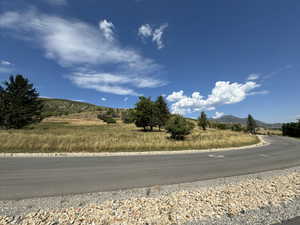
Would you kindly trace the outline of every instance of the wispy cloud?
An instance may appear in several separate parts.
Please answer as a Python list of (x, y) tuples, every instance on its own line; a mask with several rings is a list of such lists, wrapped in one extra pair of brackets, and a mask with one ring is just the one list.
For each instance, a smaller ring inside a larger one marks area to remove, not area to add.
[(138, 35), (144, 40), (147, 38), (152, 38), (152, 40), (155, 44), (156, 43), (158, 49), (160, 49), (164, 48), (164, 44), (162, 38), (165, 30), (168, 26), (168, 24), (163, 24), (158, 28), (155, 29), (153, 28), (148, 24), (143, 24), (145, 25), (141, 25), (138, 30)]
[(262, 81), (269, 79), (279, 74), (289, 70), (293, 68), (293, 66), (291, 65), (288, 65), (284, 66), (280, 68), (279, 69), (269, 73), (263, 75), (261, 78)]
[(250, 81), (256, 80), (260, 78), (260, 74), (252, 73), (253, 74), (249, 74), (247, 80)]
[(127, 102), (129, 99), (130, 98), (126, 97), (122, 100), (125, 102)]
[[(15, 12), (0, 13), (0, 28), (12, 31), (14, 35), (19, 34), (19, 39), (30, 40), (45, 50), (45, 56), (56, 61), (62, 66), (71, 69), (70, 80), (79, 86), (79, 87), (93, 89), (98, 91), (122, 95), (138, 95), (137, 88), (153, 88), (166, 84), (159, 79), (155, 79), (152, 75), (160, 74), (162, 67), (153, 60), (145, 57), (135, 50), (127, 47), (123, 47), (115, 38), (112, 30), (114, 26), (111, 22), (104, 20), (100, 22), (100, 30), (96, 27), (81, 21), (43, 14), (37, 11)], [(98, 67), (105, 68), (113, 68), (103, 71), (99, 72)], [(112, 79), (108, 82), (108, 73)]]
[(103, 102), (107, 101), (107, 98), (103, 97), (102, 96), (101, 101), (105, 101)]
[(0, 60), (0, 73), (9, 73), (13, 72), (14, 68), (13, 69), (13, 64), (11, 62), (4, 60)]
[(208, 111), (215, 110), (217, 106), (228, 104), (234, 104), (245, 100), (247, 96), (251, 93), (251, 91), (261, 86), (253, 81), (249, 81), (243, 84), (239, 83), (233, 83), (222, 81), (218, 81), (220, 82), (216, 82), (215, 86), (212, 90), (211, 94), (205, 99), (199, 92), (194, 92), (191, 97), (184, 95), (184, 92), (182, 90), (178, 92), (174, 92), (170, 95), (166, 97), (168, 101), (173, 102), (171, 108), (173, 113), (184, 114), (203, 111)]

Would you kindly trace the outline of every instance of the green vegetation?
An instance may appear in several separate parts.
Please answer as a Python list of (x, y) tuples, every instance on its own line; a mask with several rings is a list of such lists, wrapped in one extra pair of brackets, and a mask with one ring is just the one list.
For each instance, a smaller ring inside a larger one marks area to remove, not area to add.
[(299, 139), (300, 135), (300, 121), (299, 119), (298, 123), (289, 123), (283, 124), (282, 129), (283, 135), (285, 136), (298, 137)]
[(200, 127), (205, 131), (206, 129), (209, 124), (208, 119), (207, 121), (207, 117), (205, 113), (206, 112), (201, 112), (201, 114), (199, 118), (198, 119), (198, 126)]
[(8, 129), (19, 129), (31, 124), (35, 123), (40, 122), (42, 118), (41, 114), (42, 108), (42, 104), (38, 97), (39, 95), (37, 91), (33, 88), (33, 84), (29, 83), (29, 81), (21, 75), (10, 76), (9, 80), (4, 82), (4, 88), (0, 86), (0, 127)]
[(152, 101), (151, 98), (147, 98), (142, 96), (143, 97), (139, 97), (139, 101), (136, 104), (136, 106), (134, 110), (135, 114), (133, 117), (135, 122), (135, 126), (143, 128), (145, 132), (149, 127), (152, 132), (154, 127), (159, 127), (159, 130), (164, 126), (166, 125), (168, 118), (169, 120), (170, 114), (167, 105), (164, 100), (162, 96), (158, 97), (157, 101), (155, 102)]
[(224, 130), (208, 129), (206, 132), (196, 128), (190, 134), (185, 137), (185, 141), (174, 141), (169, 138), (169, 134), (162, 132), (143, 132), (136, 128), (134, 124), (125, 124), (119, 121), (115, 124), (107, 125), (98, 120), (95, 114), (95, 119), (68, 119), (68, 117), (73, 118), (80, 118), (76, 113), (76, 117), (66, 116), (56, 118), (60, 120), (51, 119), (52, 122), (43, 122), (23, 129), (13, 130), (0, 130), (0, 152), (108, 152), (131, 151), (181, 150), (186, 149), (203, 149), (212, 148), (235, 147), (248, 145), (258, 143), (257, 136), (251, 136), (246, 133)]
[(247, 131), (253, 134), (255, 134), (256, 130), (257, 127), (256, 122), (251, 115), (248, 115), (247, 126)]
[(41, 100), (44, 106), (43, 108), (43, 112), (42, 113), (44, 117), (55, 116), (69, 115), (69, 114), (85, 112), (92, 111), (102, 111), (106, 110), (106, 108), (87, 103), (62, 99), (51, 99), (41, 98)]
[(171, 134), (171, 138), (177, 140), (184, 140), (185, 136), (190, 134), (192, 130), (193, 130), (195, 126), (194, 123), (191, 122), (187, 120), (183, 117), (179, 115), (173, 115), (168, 121), (166, 125), (166, 128), (167, 132)]
[(112, 115), (111, 112), (107, 112), (107, 113), (100, 114), (96, 117), (99, 119), (108, 124), (112, 124), (116, 123), (116, 121), (113, 117), (113, 113)]

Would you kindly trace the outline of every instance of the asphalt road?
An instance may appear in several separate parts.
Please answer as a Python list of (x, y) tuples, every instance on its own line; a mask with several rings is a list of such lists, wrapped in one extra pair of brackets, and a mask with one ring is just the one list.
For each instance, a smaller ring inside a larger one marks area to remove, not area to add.
[(300, 217), (297, 217), (292, 219), (279, 224), (275, 224), (278, 225), (300, 225)]
[(0, 158), (0, 200), (15, 200), (29, 198), (92, 192), (110, 191), (138, 187), (167, 184), (171, 184), (196, 181), (230, 176), (247, 174), (271, 170), (300, 166), (300, 141), (292, 138), (273, 136), (265, 139), (273, 144), (268, 146), (246, 150), (236, 150), (223, 152), (174, 155), (138, 156), (75, 158)]

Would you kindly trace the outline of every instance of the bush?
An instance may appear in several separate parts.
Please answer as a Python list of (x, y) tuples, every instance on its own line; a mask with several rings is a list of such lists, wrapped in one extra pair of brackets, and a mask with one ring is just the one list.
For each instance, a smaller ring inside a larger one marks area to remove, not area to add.
[(233, 130), (231, 131), (235, 131), (239, 132), (243, 131), (243, 128), (241, 124), (233, 124), (231, 128)]
[(116, 120), (114, 118), (110, 117), (106, 117), (103, 121), (107, 123), (108, 124), (112, 124), (116, 123)]
[(134, 123), (135, 121), (135, 111), (134, 109), (130, 109), (128, 110), (127, 110), (123, 112), (122, 113), (121, 118), (123, 122), (127, 124)]
[(167, 132), (171, 134), (171, 138), (177, 140), (183, 140), (186, 135), (190, 134), (193, 129), (195, 125), (191, 122), (188, 121), (183, 117), (179, 115), (174, 115), (176, 116), (173, 116), (168, 120), (165, 128), (167, 131)]
[(110, 116), (105, 114), (100, 114), (96, 117), (99, 119), (108, 124), (111, 124), (116, 123), (116, 120)]

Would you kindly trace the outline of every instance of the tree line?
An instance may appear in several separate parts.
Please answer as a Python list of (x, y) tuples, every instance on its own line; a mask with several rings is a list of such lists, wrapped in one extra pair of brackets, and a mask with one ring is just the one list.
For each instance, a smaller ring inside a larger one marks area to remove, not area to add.
[(282, 125), (282, 128), (283, 136), (300, 137), (300, 118), (297, 123), (294, 122), (290, 123), (286, 123)]
[[(31, 124), (40, 122), (43, 118), (42, 113), (43, 106), (42, 102), (39, 98), (39, 94), (37, 91), (29, 81), (21, 75), (14, 76), (10, 76), (9, 80), (4, 82), (4, 87), (0, 86), (0, 127), (7, 129), (19, 129)], [(195, 124), (191, 119), (187, 119), (180, 115), (175, 115), (170, 113), (168, 106), (163, 96), (160, 96), (153, 102), (150, 97), (141, 96), (135, 106), (135, 108), (124, 111), (121, 116), (124, 123), (134, 123), (136, 127), (143, 128), (144, 131), (153, 131), (156, 127), (160, 132), (163, 127), (166, 132), (171, 133), (171, 138), (181, 140), (187, 135), (191, 133), (195, 126)], [(209, 121), (205, 112), (201, 112), (197, 122), (198, 127), (204, 131), (209, 127), (221, 129), (228, 129), (228, 125), (215, 123)], [(107, 123), (116, 123), (116, 119), (120, 115), (110, 108), (107, 112), (99, 114), (97, 117)], [(255, 121), (250, 114), (248, 117), (247, 131), (251, 133), (255, 133), (256, 127)], [(292, 129), (299, 131), (299, 124), (295, 126), (290, 124), (285, 127), (285, 132), (289, 135)], [(230, 129), (237, 131), (242, 131), (241, 125), (233, 124)]]

